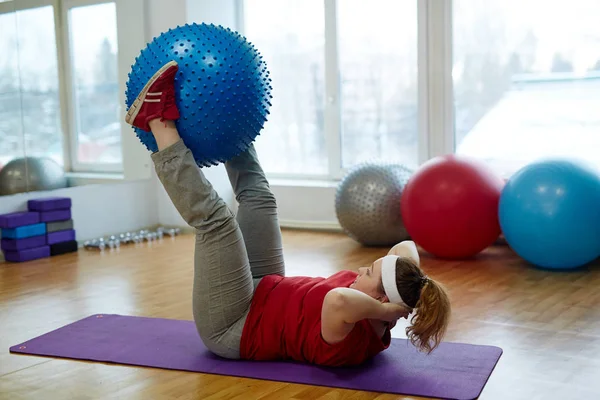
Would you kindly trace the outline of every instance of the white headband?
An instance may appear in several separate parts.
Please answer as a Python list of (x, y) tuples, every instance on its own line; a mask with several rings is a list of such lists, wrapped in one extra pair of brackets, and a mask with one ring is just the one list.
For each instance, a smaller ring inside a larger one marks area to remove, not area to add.
[(394, 255), (389, 255), (384, 257), (381, 270), (382, 276), (382, 281), (385, 292), (390, 302), (410, 308), (403, 300), (398, 291), (396, 281), (396, 262), (399, 257)]

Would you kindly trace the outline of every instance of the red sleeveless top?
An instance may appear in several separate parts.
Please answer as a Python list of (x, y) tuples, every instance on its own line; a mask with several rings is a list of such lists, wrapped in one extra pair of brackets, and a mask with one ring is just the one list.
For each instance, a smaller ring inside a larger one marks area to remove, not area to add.
[(390, 332), (387, 328), (383, 338), (379, 337), (368, 320), (358, 322), (344, 340), (331, 346), (321, 336), (321, 310), (325, 295), (332, 289), (339, 287), (349, 287), (357, 277), (357, 272), (343, 271), (326, 278), (294, 277), (283, 277), (276, 275), (270, 275), (263, 278), (256, 289), (248, 316), (242, 332), (240, 353), (243, 359), (256, 360), (292, 360), (328, 366), (348, 366), (360, 364), (389, 347), (391, 339)]

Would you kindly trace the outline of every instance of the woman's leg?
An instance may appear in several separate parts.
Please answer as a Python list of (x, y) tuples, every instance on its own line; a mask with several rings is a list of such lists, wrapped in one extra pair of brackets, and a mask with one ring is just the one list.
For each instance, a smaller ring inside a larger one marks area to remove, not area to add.
[(278, 218), (277, 206), (275, 197), (271, 191), (268, 181), (260, 164), (253, 144), (246, 151), (226, 162), (225, 166), (239, 206), (237, 220), (243, 235), (250, 263), (253, 279), (261, 278), (267, 275), (276, 274), (285, 276), (282, 239)]
[[(140, 94), (142, 101), (138, 103), (142, 117), (131, 122), (137, 126), (147, 126), (156, 138), (159, 151), (151, 155), (158, 176), (173, 203), (185, 221), (196, 230), (193, 294), (193, 314), (199, 334), (207, 347), (216, 354), (229, 358), (239, 358), (239, 347), (242, 327), (251, 303), (253, 294), (253, 282), (243, 237), (236, 220), (224, 201), (218, 195), (197, 165), (190, 151), (181, 140), (173, 121), (163, 120), (162, 116), (178, 114), (174, 111), (164, 111), (175, 106), (167, 92), (172, 89), (173, 75), (177, 67), (171, 67), (151, 79), (147, 89)], [(158, 108), (158, 119), (145, 117), (157, 115), (150, 107)], [(157, 97), (146, 99), (146, 94)], [(159, 96), (160, 101), (154, 101)]]

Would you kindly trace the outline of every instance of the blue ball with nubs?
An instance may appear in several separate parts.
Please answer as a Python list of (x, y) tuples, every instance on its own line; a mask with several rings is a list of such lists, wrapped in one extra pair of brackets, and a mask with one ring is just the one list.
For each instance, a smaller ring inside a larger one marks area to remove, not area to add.
[[(238, 33), (227, 28), (210, 24), (187, 24), (165, 32), (158, 36), (143, 49), (132, 66), (127, 83), (126, 104), (129, 108), (147, 82), (163, 65), (172, 60), (177, 61), (179, 69), (175, 78), (175, 100), (181, 116), (175, 123), (182, 139), (193, 154), (197, 164), (206, 167), (222, 163), (246, 150), (261, 132), (269, 114), (272, 87), (268, 69), (257, 49)], [(139, 139), (151, 153), (159, 150), (152, 134), (138, 128), (134, 128)]]
[(582, 267), (600, 256), (600, 178), (597, 171), (588, 166), (572, 160), (555, 159), (534, 162), (519, 170), (507, 183), (501, 195), (499, 205), (499, 218), (501, 227), (507, 242), (516, 253), (531, 264), (545, 269), (566, 270)]

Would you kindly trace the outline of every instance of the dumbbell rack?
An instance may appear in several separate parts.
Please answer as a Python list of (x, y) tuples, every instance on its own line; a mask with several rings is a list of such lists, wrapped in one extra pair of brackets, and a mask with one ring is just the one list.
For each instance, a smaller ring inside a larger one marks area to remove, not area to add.
[(168, 228), (160, 227), (154, 231), (148, 230), (141, 230), (133, 232), (127, 232), (100, 238), (89, 240), (84, 242), (84, 249), (94, 250), (117, 249), (123, 244), (127, 245), (133, 243), (138, 244), (145, 241), (150, 242), (162, 239), (166, 234), (173, 238), (180, 233), (180, 228)]

